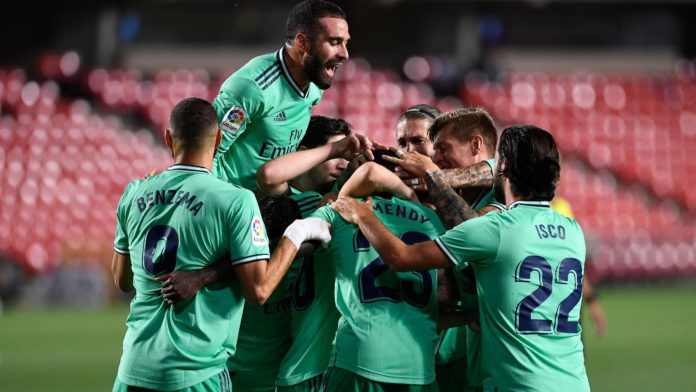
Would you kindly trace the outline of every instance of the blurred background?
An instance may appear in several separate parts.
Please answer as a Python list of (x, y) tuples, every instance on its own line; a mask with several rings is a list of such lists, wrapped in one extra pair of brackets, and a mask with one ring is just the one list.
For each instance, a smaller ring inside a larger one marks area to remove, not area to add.
[[(587, 277), (594, 283), (607, 319), (607, 331), (600, 339), (589, 314), (582, 316), (588, 374), (594, 391), (696, 391), (696, 193), (691, 188), (696, 178), (696, 86), (696, 1), (620, 0), (568, 1), (534, 0), (526, 1), (354, 0), (337, 2), (347, 12), (351, 35), (350, 62), (342, 68), (314, 113), (347, 119), (357, 131), (384, 143), (395, 144), (395, 121), (405, 107), (426, 102), (445, 110), (466, 106), (482, 106), (492, 114), (499, 128), (518, 123), (533, 123), (552, 132), (562, 152), (563, 173), (557, 194), (569, 202), (588, 239)], [(285, 19), (294, 1), (149, 0), (57, 3), (20, 2), (0, 23), (0, 301), (0, 391), (109, 391), (116, 373), (130, 297), (117, 293), (109, 274), (115, 223), (115, 207), (126, 183), (153, 168), (163, 170), (173, 162), (161, 139), (173, 105), (187, 96), (214, 99), (222, 81), (252, 57), (279, 49), (284, 40)]]

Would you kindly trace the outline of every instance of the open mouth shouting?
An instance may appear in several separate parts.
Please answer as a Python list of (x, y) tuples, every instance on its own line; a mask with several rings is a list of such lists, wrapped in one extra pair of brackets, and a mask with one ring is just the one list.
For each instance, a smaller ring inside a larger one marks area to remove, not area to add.
[(343, 61), (341, 60), (333, 60), (335, 61), (330, 61), (325, 64), (325, 71), (327, 75), (331, 80), (335, 75), (336, 70), (342, 65)]

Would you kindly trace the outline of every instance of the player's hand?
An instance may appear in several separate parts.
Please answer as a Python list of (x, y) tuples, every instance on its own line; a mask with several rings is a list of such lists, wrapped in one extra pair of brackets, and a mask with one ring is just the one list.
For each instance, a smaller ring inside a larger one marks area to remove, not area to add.
[(428, 188), (424, 178), (415, 177), (406, 171), (401, 167), (397, 166), (395, 170), (395, 174), (402, 179), (405, 184), (415, 191), (428, 191)]
[(296, 220), (288, 226), (283, 234), (283, 236), (287, 238), (299, 249), (302, 243), (306, 241), (315, 240), (321, 241), (325, 246), (331, 239), (330, 228), (330, 224), (319, 218), (306, 218)]
[(325, 194), (320, 201), (319, 206), (320, 207), (326, 206), (327, 205), (333, 202), (338, 198), (338, 194), (335, 192), (330, 192), (326, 194)]
[(197, 271), (176, 271), (157, 277), (155, 280), (159, 282), (163, 282), (161, 289), (161, 293), (163, 297), (170, 305), (175, 302), (193, 297), (202, 286), (201, 274)]
[(150, 168), (146, 173), (144, 177), (144, 179), (146, 179), (153, 176), (157, 174), (157, 170), (154, 168)]
[(343, 219), (348, 223), (357, 224), (361, 217), (373, 214), (373, 202), (371, 197), (368, 197), (364, 203), (350, 197), (341, 197), (335, 202), (331, 203), (331, 208), (338, 212)]
[(430, 173), (439, 170), (439, 167), (433, 162), (431, 158), (415, 151), (408, 152), (404, 152), (401, 150), (394, 150), (400, 158), (385, 156), (384, 159), (399, 166), (413, 177), (418, 178), (423, 178)]
[(363, 151), (352, 159), (349, 163), (345, 172), (352, 173), (359, 167), (363, 164), (370, 161), (374, 161), (374, 155), (370, 149), (368, 149)]
[(367, 136), (356, 134), (350, 134), (344, 138), (333, 143), (332, 146), (333, 151), (332, 156), (334, 158), (343, 158), (347, 160), (351, 160), (364, 151), (368, 151), (373, 149), (373, 144)]
[(599, 340), (603, 337), (606, 331), (606, 318), (600, 304), (594, 300), (589, 306), (589, 310), (595, 326), (595, 335)]

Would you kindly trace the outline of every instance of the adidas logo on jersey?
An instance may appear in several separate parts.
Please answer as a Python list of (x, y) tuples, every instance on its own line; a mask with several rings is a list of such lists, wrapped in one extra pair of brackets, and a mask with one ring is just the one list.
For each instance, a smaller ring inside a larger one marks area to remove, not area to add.
[(287, 118), (284, 111), (279, 112), (274, 118), (274, 121), (285, 121)]

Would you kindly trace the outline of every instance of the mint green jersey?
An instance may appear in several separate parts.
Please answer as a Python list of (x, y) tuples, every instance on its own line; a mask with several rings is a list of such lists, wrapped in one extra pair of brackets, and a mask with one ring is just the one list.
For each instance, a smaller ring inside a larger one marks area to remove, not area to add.
[[(436, 332), (437, 309), (436, 284), (436, 270), (422, 270), (410, 272), (394, 272), (384, 262), (355, 225), (345, 223), (335, 211), (328, 207), (322, 207), (313, 215), (331, 223), (332, 240), (327, 251), (336, 264), (336, 279), (335, 296), (336, 306), (341, 314), (329, 366), (341, 368), (377, 382), (418, 385), (430, 384), (435, 380), (434, 357), (438, 336)], [(419, 204), (394, 198), (388, 199), (374, 197), (374, 213), (388, 229), (408, 243), (427, 241), (445, 230), (433, 211)]]
[[(322, 374), (327, 368), (333, 340), (335, 336), (339, 314), (334, 301), (335, 266), (329, 252), (322, 248), (317, 250), (313, 255), (296, 259), (287, 276), (290, 280), (290, 293), (292, 301), (290, 330), (293, 342), (281, 364), (276, 382), (277, 386), (290, 386), (298, 384)], [(301, 209), (303, 218), (317, 209), (321, 196), (313, 192), (299, 193), (293, 188), (293, 195)]]
[[(301, 266), (296, 260), (264, 305), (259, 305), (247, 302), (245, 305), (235, 355), (228, 360), (228, 368), (235, 373), (233, 381), (239, 390), (251, 390), (256, 391), (273, 390), (279, 368), (288, 351), (293, 343), (292, 329), (287, 326), (291, 324), (292, 295), (290, 287), (294, 273)], [(291, 198), (297, 202), (301, 215), (305, 217), (316, 209), (322, 196), (315, 192), (301, 192), (291, 187)]]
[[(480, 385), (479, 378), (474, 375), (477, 371), (480, 340), (479, 334), (466, 326), (447, 329), (441, 332), (441, 337), (436, 358), (437, 364), (444, 364), (467, 357), (467, 369), (469, 382), (476, 387)], [(478, 302), (473, 269), (466, 269), (461, 272), (455, 274), (455, 281), (462, 301), (461, 305), (464, 310), (477, 312)], [(495, 192), (492, 187), (488, 192), (484, 193), (472, 204), (472, 208), (477, 211), (485, 207), (493, 206), (503, 211), (506, 207), (495, 199)], [(495, 159), (486, 160), (492, 171), (495, 170)]]
[(128, 185), (117, 207), (117, 226), (114, 251), (130, 256), (135, 294), (126, 323), (127, 327), (117, 379), (128, 385), (165, 391), (183, 389), (204, 381), (224, 370), (228, 355), (234, 351), (244, 301), (238, 281), (231, 285), (215, 284), (204, 287), (192, 298), (169, 306), (160, 294), (161, 283), (154, 280), (157, 276), (177, 270), (187, 271), (200, 269), (220, 260), (228, 259), (233, 266), (269, 258), (268, 242), (256, 199), (251, 192), (216, 178), (205, 168), (187, 165), (175, 165), (163, 172), (144, 180), (135, 180)]
[(499, 214), (490, 214), (462, 223), (435, 241), (459, 271), (466, 261), (473, 264), (477, 283), (481, 320), (481, 372), (484, 390), (525, 391), (590, 391), (584, 365), (579, 321), (585, 253), (584, 235), (578, 223), (551, 210), (548, 202), (519, 201), (511, 204), (508, 210)]
[(216, 152), (213, 164), (213, 172), (221, 178), (251, 190), (256, 190), (256, 172), (259, 167), (272, 159), (294, 151), (304, 136), (311, 116), (311, 108), (320, 101), (323, 91), (311, 82), (306, 91), (302, 91), (292, 78), (283, 58), (283, 48), (279, 51), (254, 58), (233, 74), (222, 85), (219, 93), (213, 102), (223, 134), (223, 139)]

